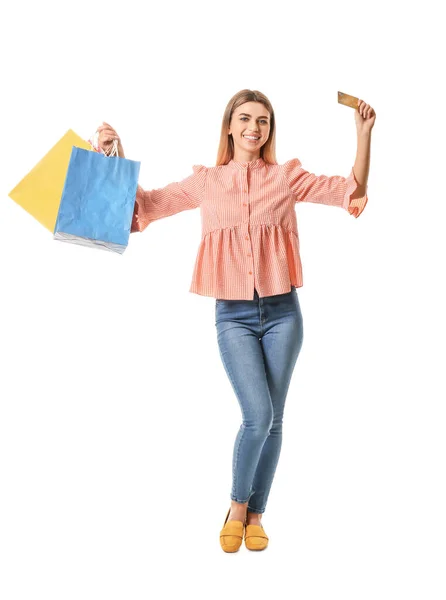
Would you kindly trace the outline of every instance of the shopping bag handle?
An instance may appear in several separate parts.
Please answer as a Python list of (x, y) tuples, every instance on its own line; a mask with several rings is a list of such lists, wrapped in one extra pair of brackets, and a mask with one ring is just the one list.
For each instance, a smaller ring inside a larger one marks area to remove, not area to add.
[(109, 151), (105, 152), (98, 144), (99, 133), (96, 129), (96, 132), (87, 140), (95, 151), (105, 155), (106, 156), (114, 156), (118, 157), (118, 140), (114, 139)]

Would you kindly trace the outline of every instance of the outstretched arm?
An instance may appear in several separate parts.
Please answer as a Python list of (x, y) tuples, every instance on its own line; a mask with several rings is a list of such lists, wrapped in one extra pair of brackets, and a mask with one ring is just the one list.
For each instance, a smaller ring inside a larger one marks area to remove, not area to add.
[[(145, 190), (138, 184), (137, 189), (131, 225), (130, 233), (143, 231), (151, 222), (177, 213), (181, 211), (196, 208), (201, 204), (206, 176), (207, 168), (202, 165), (193, 165), (193, 174), (179, 182), (174, 182), (162, 188), (151, 190)], [(118, 140), (118, 154), (119, 158), (125, 158), (124, 150), (120, 138), (112, 127), (104, 122), (96, 129), (99, 134), (98, 141), (98, 148), (108, 155), (114, 140)]]
[(141, 232), (153, 221), (170, 216), (179, 212), (195, 208), (199, 206), (202, 200), (205, 180), (207, 169), (202, 165), (195, 165), (193, 168), (193, 174), (179, 182), (173, 182), (162, 188), (151, 190), (144, 190), (139, 184), (137, 188), (134, 212), (130, 232)]

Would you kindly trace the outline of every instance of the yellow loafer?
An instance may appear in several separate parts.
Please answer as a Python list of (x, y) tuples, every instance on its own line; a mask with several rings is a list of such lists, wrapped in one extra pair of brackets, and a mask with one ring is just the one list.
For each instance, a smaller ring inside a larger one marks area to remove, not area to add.
[(266, 548), (268, 544), (269, 539), (264, 530), (262, 525), (247, 524), (245, 527), (245, 545), (247, 549), (252, 550), (262, 550)]
[(234, 552), (238, 551), (243, 541), (244, 527), (244, 522), (237, 520), (228, 520), (230, 509), (229, 509), (224, 523), (220, 533), (220, 545), (225, 552)]

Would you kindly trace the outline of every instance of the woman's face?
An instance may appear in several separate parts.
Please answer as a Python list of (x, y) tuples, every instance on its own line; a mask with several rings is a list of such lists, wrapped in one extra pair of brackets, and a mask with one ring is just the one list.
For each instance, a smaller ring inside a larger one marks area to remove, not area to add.
[[(232, 134), (234, 145), (235, 160), (252, 160), (260, 156), (260, 148), (265, 144), (268, 139), (270, 130), (270, 113), (261, 102), (246, 102), (235, 109), (232, 115), (230, 126), (228, 133)], [(246, 136), (258, 138), (253, 140)]]

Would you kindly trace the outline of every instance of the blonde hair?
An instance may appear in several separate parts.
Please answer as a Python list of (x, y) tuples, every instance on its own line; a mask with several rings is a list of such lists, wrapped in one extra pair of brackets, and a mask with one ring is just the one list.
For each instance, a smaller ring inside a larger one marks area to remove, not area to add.
[(266, 96), (259, 91), (255, 90), (244, 89), (235, 94), (230, 100), (227, 105), (223, 116), (220, 141), (217, 156), (216, 166), (227, 164), (234, 156), (234, 143), (232, 137), (228, 132), (233, 114), (236, 108), (247, 102), (261, 102), (270, 113), (270, 131), (268, 139), (260, 150), (260, 156), (266, 163), (273, 164), (277, 164), (275, 145), (276, 132), (274, 111), (270, 102)]

